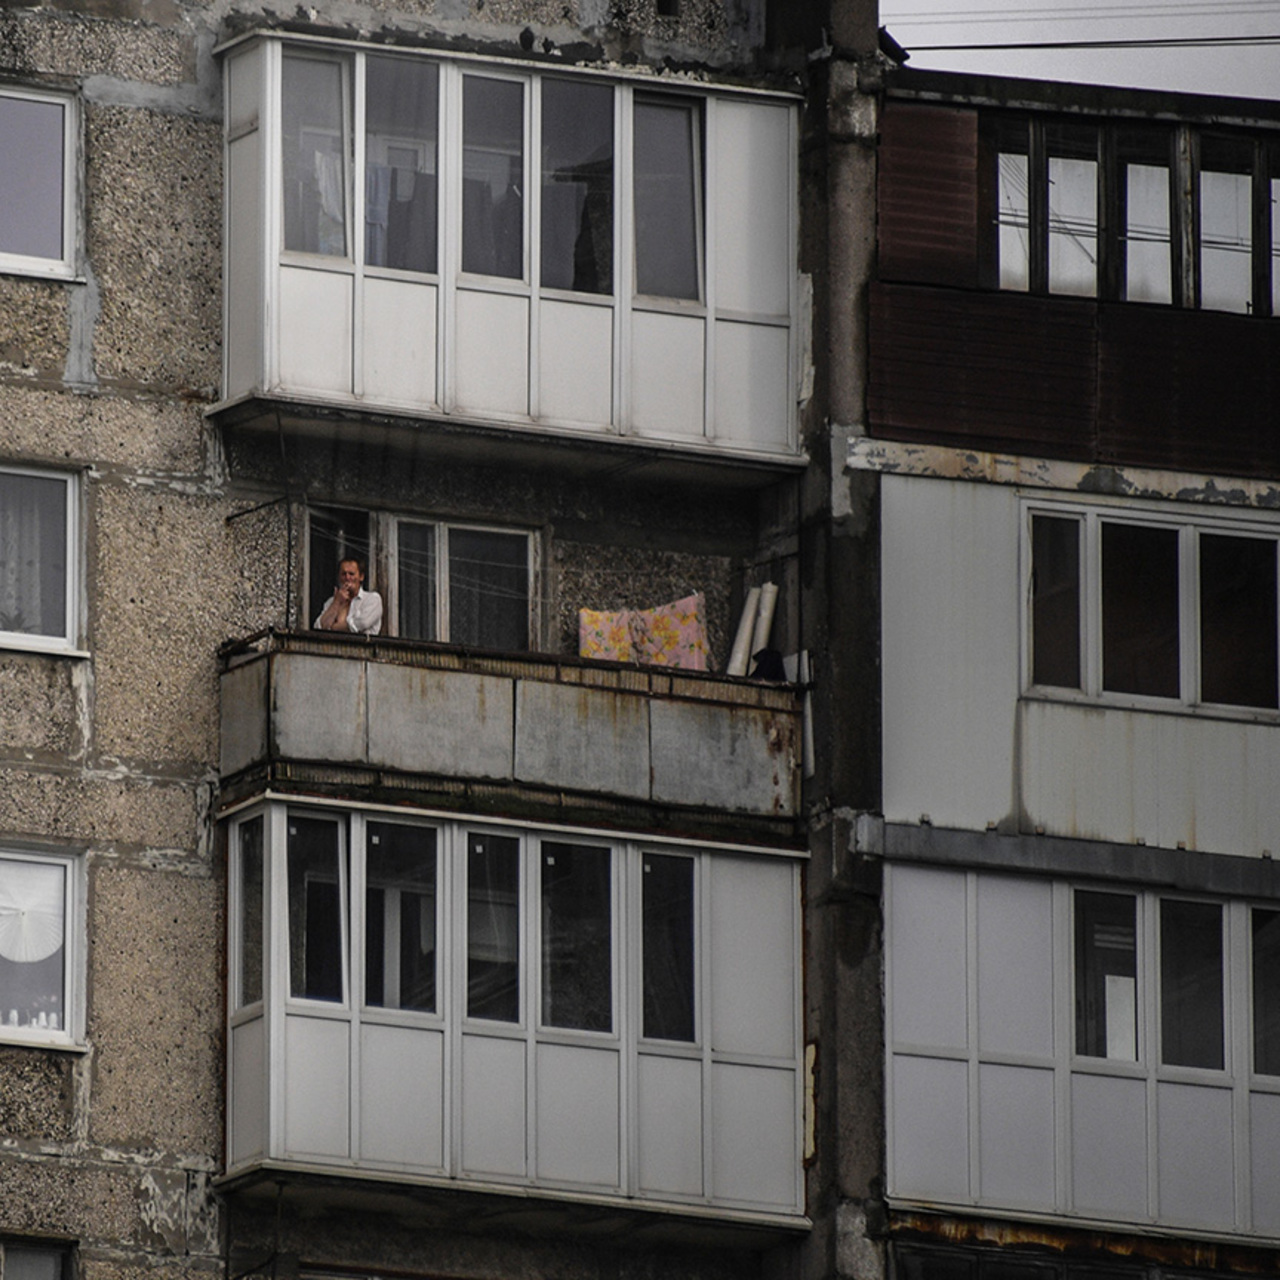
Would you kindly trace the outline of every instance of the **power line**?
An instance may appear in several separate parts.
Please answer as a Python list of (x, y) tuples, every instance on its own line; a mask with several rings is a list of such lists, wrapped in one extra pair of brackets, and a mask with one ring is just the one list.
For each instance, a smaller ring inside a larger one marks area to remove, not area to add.
[(1156, 39), (1072, 40), (1030, 42), (919, 44), (912, 42), (906, 45), (909, 53), (939, 51), (996, 51), (1074, 49), (1146, 49), (1167, 48), (1268, 46), (1280, 44), (1280, 33), (1256, 36), (1196, 37)]

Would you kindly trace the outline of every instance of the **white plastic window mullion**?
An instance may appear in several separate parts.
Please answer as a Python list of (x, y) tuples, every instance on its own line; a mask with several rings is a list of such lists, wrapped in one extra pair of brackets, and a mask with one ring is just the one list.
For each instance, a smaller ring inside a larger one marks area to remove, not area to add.
[(638, 973), (640, 893), (637, 870), (642, 854), (638, 846), (618, 841), (612, 851), (614, 911), (614, 935), (612, 942), (614, 1005), (614, 1028), (619, 1054), (619, 1083), (623, 1114), (620, 1130), (619, 1172), (622, 1193), (632, 1195), (638, 1188), (637, 1096), (638, 1092), (638, 1065), (636, 1053), (643, 1004), (636, 979)]
[(1147, 1190), (1148, 1214), (1158, 1216), (1159, 1202), (1158, 1118), (1158, 1077), (1160, 1058), (1159, 916), (1158, 900), (1151, 893), (1136, 894), (1135, 922), (1139, 948), (1137, 958), (1137, 1007), (1141, 1012), (1144, 1043), (1139, 1044), (1139, 1063), (1145, 1067), (1146, 1096)]
[(1224, 965), (1225, 1007), (1229, 1031), (1225, 1061), (1232, 1081), (1233, 1099), (1232, 1113), (1237, 1229), (1248, 1231), (1252, 1226), (1252, 1173), (1249, 1081), (1252, 1064), (1251, 1039), (1250, 908), (1246, 902), (1225, 903), (1226, 961)]
[(613, 423), (619, 434), (628, 434), (631, 415), (631, 363), (629, 359), (632, 337), (633, 303), (635, 295), (634, 196), (634, 92), (630, 85), (621, 85), (615, 89), (615, 184), (613, 282), (615, 326), (613, 348)]
[(1073, 1158), (1071, 1102), (1072, 1084), (1071, 1063), (1074, 1046), (1074, 1028), (1073, 1023), (1075, 975), (1074, 971), (1072, 913), (1073, 890), (1069, 884), (1055, 882), (1052, 887), (1052, 982), (1054, 1051), (1055, 1169), (1055, 1205), (1059, 1212), (1069, 1212), (1073, 1206)]
[[(699, 112), (696, 105), (691, 115), (694, 166), (696, 255), (705, 311), (704, 326), (703, 437), (713, 440), (717, 434), (715, 386), (716, 308), (715, 273), (716, 265), (715, 238), (710, 232), (717, 214), (717, 194), (711, 158), (717, 154), (717, 99), (708, 96)], [(703, 137), (699, 137), (698, 121), (701, 116)]]
[(365, 118), (367, 64), (365, 53), (355, 53), (349, 76), (343, 78), (351, 97), (347, 107), (346, 120), (350, 133), (349, 153), (352, 173), (347, 195), (351, 203), (350, 236), (350, 253), (353, 266), (353, 304), (352, 351), (353, 391), (356, 396), (364, 395), (364, 281), (366, 137), (365, 132)]
[(440, 291), (437, 330), (437, 382), (440, 405), (447, 412), (455, 405), (455, 382), (454, 365), (456, 345), (457, 280), (461, 262), (462, 206), (462, 69), (453, 63), (443, 61), (440, 65), (440, 95), (438, 165), (440, 228), (438, 259)]
[(530, 77), (524, 81), (524, 189), (526, 196), (524, 203), (525, 234), (524, 277), (530, 289), (527, 362), (528, 372), (528, 406), (530, 416), (535, 420), (541, 417), (540, 390), (541, 250), (542, 149), (541, 145), (542, 113), (541, 77)]

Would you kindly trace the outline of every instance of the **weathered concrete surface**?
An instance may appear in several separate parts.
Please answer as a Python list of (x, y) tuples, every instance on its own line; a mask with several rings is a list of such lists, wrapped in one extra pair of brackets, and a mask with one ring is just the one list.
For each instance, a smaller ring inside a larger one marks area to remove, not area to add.
[(90, 1140), (114, 1148), (213, 1153), (218, 1149), (221, 1132), (221, 1016), (223, 991), (219, 966), (209, 961), (221, 953), (224, 929), (222, 880), (99, 864), (91, 877), (90, 922), (93, 941), (89, 979), (88, 1037), (94, 1046), (91, 1112), (88, 1127)]
[(84, 749), (84, 731), (87, 714), (85, 676), (89, 668), (85, 662), (32, 654), (0, 652), (0, 703), (5, 709), (3, 741), (0, 745), (0, 755), (9, 760), (57, 760), (80, 756)]
[[(94, 366), (98, 379), (211, 400), (220, 376), (221, 135), (217, 124), (135, 109), (89, 106), (86, 122), (88, 245), (102, 300), (93, 339)], [(157, 175), (163, 175), (163, 188), (157, 189)]]
[(67, 1054), (36, 1052), (23, 1048), (0, 1049), (0, 1129), (7, 1137), (32, 1140), (44, 1143), (66, 1143), (74, 1137), (74, 1109), (76, 1058)]

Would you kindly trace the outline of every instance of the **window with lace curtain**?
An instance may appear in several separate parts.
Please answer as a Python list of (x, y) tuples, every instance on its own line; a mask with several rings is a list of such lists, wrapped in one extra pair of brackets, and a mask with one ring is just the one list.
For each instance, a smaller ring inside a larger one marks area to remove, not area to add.
[(77, 522), (75, 478), (64, 473), (7, 469), (0, 470), (0, 644), (21, 648), (62, 649), (74, 646), (76, 639), (76, 586)]
[(75, 974), (76, 952), (74, 923), (78, 898), (77, 863), (73, 858), (21, 852), (0, 852), (0, 1039), (45, 1043), (64, 1043), (74, 1039), (78, 1021)]

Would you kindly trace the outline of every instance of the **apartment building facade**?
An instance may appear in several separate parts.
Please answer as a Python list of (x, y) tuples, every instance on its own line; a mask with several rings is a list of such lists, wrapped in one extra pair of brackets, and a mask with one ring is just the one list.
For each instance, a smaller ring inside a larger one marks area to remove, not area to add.
[[(837, 1042), (837, 987), (805, 975), (843, 963), (805, 911), (827, 889), (847, 821), (813, 740), (827, 722), (797, 681), (725, 674), (739, 617), (757, 585), (778, 588), (768, 648), (838, 679), (810, 560), (826, 547), (824, 485), (807, 482), (811, 457), (829, 458), (825, 346), (835, 278), (823, 187), (837, 180), (869, 219), (874, 15), (865, 5), (452, 3), (271, 8), (125, 1), (6, 9), (0, 21), (0, 155), (0, 287), (5, 430), (0, 455), (0, 681), (6, 699), (0, 851), (0, 1273), (4, 1280), (123, 1276), (822, 1275), (881, 1265), (867, 1213), (878, 1155), (840, 1155), (843, 1106), (878, 1070), (878, 1042)], [(383, 605), (380, 629), (318, 630), (341, 563), (352, 563)], [(869, 951), (853, 965), (874, 1009), (879, 959)]]
[(897, 1276), (1210, 1276), (1274, 1271), (1280, 1189), (1273, 1118), (1277, 803), (1277, 414), (1277, 117), (1274, 105), (899, 71), (890, 75), (880, 123), (878, 269), (871, 291), (867, 431), (848, 442), (848, 474), (876, 478), (882, 575), (883, 817), (867, 821), (864, 846), (884, 857), (886, 1199), (889, 1246)]

